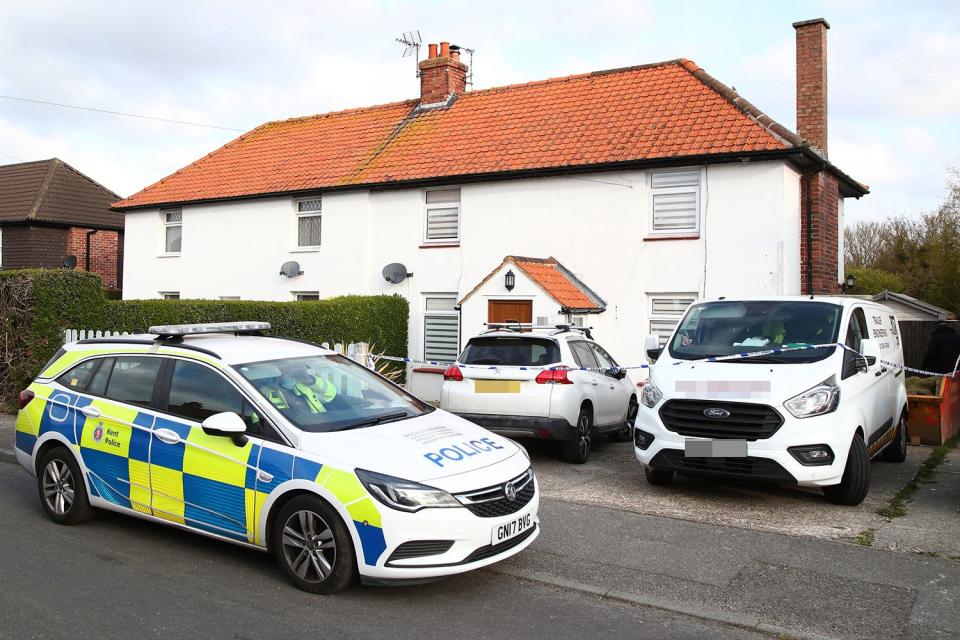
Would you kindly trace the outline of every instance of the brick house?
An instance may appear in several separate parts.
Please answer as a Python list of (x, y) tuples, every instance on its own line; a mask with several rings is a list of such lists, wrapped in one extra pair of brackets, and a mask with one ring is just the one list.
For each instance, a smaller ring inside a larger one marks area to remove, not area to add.
[(53, 159), (0, 166), (0, 269), (61, 268), (72, 264), (75, 269), (90, 271), (100, 276), (106, 289), (122, 289), (123, 217), (109, 207), (120, 197), (59, 159)]
[[(624, 362), (641, 360), (644, 333), (665, 338), (690, 302), (701, 297), (839, 292), (842, 280), (843, 199), (865, 196), (867, 188), (831, 162), (827, 155), (826, 20), (794, 23), (797, 52), (797, 128), (791, 132), (689, 59), (680, 59), (479, 90), (466, 90), (466, 67), (455, 44), (431, 44), (419, 68), (419, 97), (400, 102), (265, 123), (114, 206), (126, 214), (126, 298), (188, 297), (193, 298), (308, 300), (351, 293), (398, 293), (410, 300), (409, 357), (450, 362), (466, 339), (497, 314), (529, 317), (539, 322), (588, 321), (603, 344)], [(511, 258), (526, 265), (551, 263), (551, 276), (578, 282), (605, 303), (573, 309), (523, 267), (507, 285)], [(380, 273), (388, 263), (401, 263), (413, 277), (389, 281)], [(413, 389), (431, 399), (420, 382), (437, 371), (414, 369)], [(289, 277), (279, 269), (286, 262), (297, 262)]]

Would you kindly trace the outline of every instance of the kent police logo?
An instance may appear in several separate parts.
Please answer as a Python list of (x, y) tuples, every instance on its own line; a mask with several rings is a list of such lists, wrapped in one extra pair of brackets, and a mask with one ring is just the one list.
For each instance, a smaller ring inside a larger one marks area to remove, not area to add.
[(102, 439), (104, 431), (102, 425), (98, 425), (94, 431), (93, 436), (93, 440), (96, 442), (100, 442)]

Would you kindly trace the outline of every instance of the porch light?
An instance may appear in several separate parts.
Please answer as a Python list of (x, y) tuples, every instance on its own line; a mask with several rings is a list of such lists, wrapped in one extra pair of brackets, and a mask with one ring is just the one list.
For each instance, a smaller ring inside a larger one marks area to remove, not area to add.
[(505, 274), (504, 283), (505, 287), (507, 291), (512, 291), (515, 286), (515, 275), (512, 270), (507, 270), (509, 271)]
[(855, 287), (856, 281), (855, 275), (851, 274), (847, 276), (845, 282), (845, 291), (851, 290)]

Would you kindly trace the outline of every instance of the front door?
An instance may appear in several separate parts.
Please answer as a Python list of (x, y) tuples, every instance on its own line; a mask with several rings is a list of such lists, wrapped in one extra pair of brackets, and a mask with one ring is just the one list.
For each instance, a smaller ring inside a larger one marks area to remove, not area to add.
[(211, 415), (223, 412), (237, 413), (250, 424), (260, 420), (248, 401), (223, 375), (207, 365), (186, 360), (168, 359), (164, 378), (169, 380), (169, 391), (159, 399), (160, 410), (172, 416), (168, 419), (159, 417), (154, 425), (150, 460), (154, 515), (198, 529), (237, 540), (253, 542), (255, 526), (255, 506), (253, 498), (258, 460), (262, 441), (248, 435), (238, 439), (205, 433), (201, 422)]
[(532, 323), (532, 300), (488, 300), (488, 323), (518, 322), (523, 323)]

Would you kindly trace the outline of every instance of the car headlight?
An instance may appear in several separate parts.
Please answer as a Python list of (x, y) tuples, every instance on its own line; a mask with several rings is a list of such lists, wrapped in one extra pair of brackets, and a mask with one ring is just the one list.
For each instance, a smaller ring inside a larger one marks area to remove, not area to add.
[(840, 390), (836, 383), (835, 379), (832, 375), (830, 378), (802, 393), (784, 402), (784, 407), (795, 417), (799, 419), (830, 413), (837, 408), (840, 396)]
[(409, 512), (414, 512), (424, 508), (437, 508), (458, 507), (463, 506), (452, 495), (442, 490), (418, 483), (361, 469), (355, 469), (356, 474), (363, 485), (378, 501), (391, 508)]
[(663, 397), (662, 393), (652, 380), (648, 380), (641, 389), (641, 402), (649, 408), (653, 408)]

